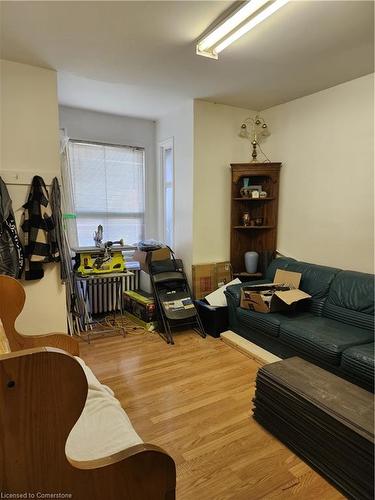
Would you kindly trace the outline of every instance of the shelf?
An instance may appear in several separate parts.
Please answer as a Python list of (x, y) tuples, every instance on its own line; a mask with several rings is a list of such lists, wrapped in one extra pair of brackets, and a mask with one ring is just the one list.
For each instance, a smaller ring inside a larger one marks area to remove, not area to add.
[(262, 229), (272, 229), (276, 227), (273, 225), (267, 225), (265, 226), (235, 226), (232, 228), (237, 229), (253, 230)]
[(261, 272), (251, 273), (243, 272), (239, 272), (241, 273), (233, 273), (233, 276), (236, 277), (261, 277), (263, 276)]
[(241, 197), (236, 197), (232, 199), (235, 201), (261, 201), (274, 200), (277, 198), (273, 197), (259, 198)]

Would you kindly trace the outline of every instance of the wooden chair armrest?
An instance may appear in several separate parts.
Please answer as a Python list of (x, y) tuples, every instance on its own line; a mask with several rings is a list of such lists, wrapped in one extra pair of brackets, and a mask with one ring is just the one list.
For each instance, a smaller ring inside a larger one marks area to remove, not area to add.
[(78, 340), (72, 337), (67, 334), (61, 333), (48, 333), (50, 334), (36, 335), (19, 335), (23, 338), (21, 340), (23, 349), (38, 347), (49, 347), (58, 348), (63, 350), (69, 353), (74, 356), (79, 356), (79, 344)]
[(86, 401), (88, 388), (86, 376), (80, 364), (70, 355), (58, 349), (47, 347), (36, 347), (27, 350), (9, 353), (0, 357), (0, 414), (2, 442), (0, 448), (0, 491), (43, 493), (54, 491), (69, 492), (75, 500), (131, 500), (175, 500), (176, 472), (174, 461), (166, 452), (154, 445), (142, 444), (134, 446), (102, 459), (82, 462), (71, 460), (66, 456), (65, 448), (68, 435), (80, 416)]
[[(15, 327), (16, 320), (23, 308), (25, 301), (25, 291), (19, 281), (9, 276), (0, 275), (0, 319), (11, 350), (16, 351), (36, 347), (54, 347), (63, 349), (73, 355), (79, 355), (79, 345), (77, 341), (68, 335), (54, 332), (46, 335), (25, 335), (17, 331)], [(40, 318), (41, 324), (44, 319)]]
[(67, 456), (67, 458), (71, 465), (76, 468), (84, 470), (97, 469), (97, 468), (109, 466), (138, 455), (144, 452), (149, 452), (155, 454), (160, 454), (171, 466), (175, 467), (173, 459), (161, 448), (155, 445), (147, 443), (137, 444), (107, 457), (84, 461), (79, 461), (72, 459)]
[[(142, 499), (155, 498), (163, 498), (163, 500), (175, 500), (176, 468), (174, 460), (160, 447), (146, 443), (142, 443), (121, 451), (113, 455), (99, 459), (87, 461), (76, 461), (66, 457), (73, 467), (82, 471), (91, 471), (91, 479), (95, 485), (95, 490), (99, 497), (101, 488), (104, 496), (109, 482), (117, 485), (118, 491), (124, 491), (125, 487), (132, 494), (128, 497), (125, 493), (124, 498), (137, 498)], [(159, 496), (161, 492), (164, 492), (163, 497)], [(144, 482), (148, 483), (147, 487)]]

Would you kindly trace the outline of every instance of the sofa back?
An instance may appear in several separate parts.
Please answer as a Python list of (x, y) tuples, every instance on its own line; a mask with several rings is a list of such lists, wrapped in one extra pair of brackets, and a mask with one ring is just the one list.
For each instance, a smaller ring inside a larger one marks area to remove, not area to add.
[(315, 314), (321, 316), (325, 302), (329, 292), (330, 286), (340, 269), (324, 266), (303, 262), (296, 261), (290, 263), (287, 268), (288, 271), (297, 272), (302, 274), (300, 285), (301, 290), (311, 295), (311, 300), (301, 303), (300, 307), (308, 310)]
[(265, 279), (272, 283), (277, 269), (287, 269), (291, 263), (296, 262), (295, 259), (286, 257), (280, 257), (273, 259), (267, 268), (265, 275)]
[(340, 321), (340, 322), (374, 331), (374, 275), (351, 271), (342, 271), (337, 274), (330, 287), (328, 295), (323, 311), (323, 316)]

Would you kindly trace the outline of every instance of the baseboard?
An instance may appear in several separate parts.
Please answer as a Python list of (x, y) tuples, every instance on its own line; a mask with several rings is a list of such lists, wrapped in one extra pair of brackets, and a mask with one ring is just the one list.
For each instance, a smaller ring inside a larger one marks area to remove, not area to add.
[(230, 330), (228, 330), (220, 334), (220, 339), (230, 346), (238, 350), (249, 357), (262, 364), (267, 364), (282, 360), (278, 357), (239, 335)]

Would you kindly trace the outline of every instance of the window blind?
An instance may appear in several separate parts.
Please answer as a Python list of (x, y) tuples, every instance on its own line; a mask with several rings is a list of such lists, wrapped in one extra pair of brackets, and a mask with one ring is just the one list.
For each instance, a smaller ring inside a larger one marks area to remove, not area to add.
[(80, 246), (93, 246), (93, 234), (99, 224), (103, 225), (104, 231), (104, 240), (114, 241), (123, 238), (126, 244), (132, 244), (144, 238), (145, 186), (144, 149), (125, 146), (116, 146), (93, 143), (70, 141), (69, 146), (71, 167), (72, 171), (73, 195), (77, 220), (78, 241)]

